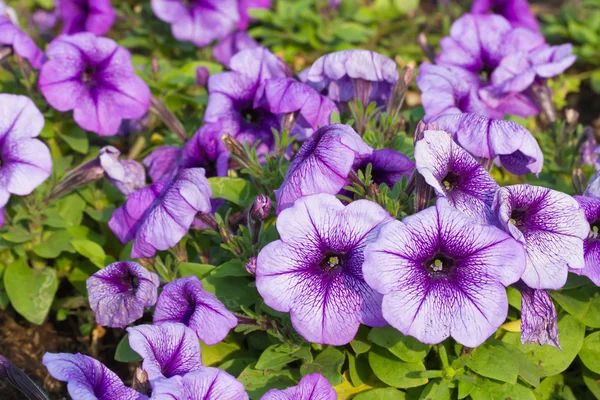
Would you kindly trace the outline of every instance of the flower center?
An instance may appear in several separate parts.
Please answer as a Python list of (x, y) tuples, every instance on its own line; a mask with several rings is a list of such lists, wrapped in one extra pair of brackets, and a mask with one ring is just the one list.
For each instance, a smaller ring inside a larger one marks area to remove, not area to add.
[(319, 266), (323, 272), (331, 272), (336, 271), (342, 268), (345, 260), (345, 257), (343, 253), (327, 253), (323, 258), (319, 264)]
[(442, 253), (438, 253), (432, 258), (425, 262), (425, 266), (431, 275), (448, 274), (455, 265), (455, 260)]
[(139, 278), (133, 275), (126, 275), (121, 278), (121, 282), (123, 286), (127, 288), (127, 290), (132, 291), (136, 291), (139, 285)]
[(97, 84), (96, 79), (96, 72), (97, 74), (96, 68), (87, 65), (82, 75), (82, 82), (89, 86), (90, 87), (94, 86)]
[(598, 219), (590, 224), (590, 231), (589, 238), (592, 239), (596, 240), (600, 240), (600, 219)]
[(524, 209), (516, 209), (511, 211), (511, 213), (509, 222), (519, 228), (520, 230), (525, 221), (526, 214), (526, 210)]
[(459, 176), (459, 175), (451, 171), (447, 173), (447, 175), (443, 178), (442, 182), (447, 192), (451, 192), (453, 190), (458, 186)]

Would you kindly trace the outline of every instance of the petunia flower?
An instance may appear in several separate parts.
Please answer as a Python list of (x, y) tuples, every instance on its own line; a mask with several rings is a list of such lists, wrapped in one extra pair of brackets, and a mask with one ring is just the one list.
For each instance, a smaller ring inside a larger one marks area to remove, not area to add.
[(589, 184), (585, 191), (584, 192), (584, 196), (599, 197), (600, 197), (600, 172), (597, 172), (591, 179)]
[(522, 274), (525, 266), (525, 254), (522, 246), (503, 231), (492, 226), (477, 223), (448, 204), (447, 200), (439, 199), (435, 205), (400, 221), (393, 221), (383, 226), (375, 240), (366, 246), (363, 270), (365, 279), (370, 286), (383, 295), (382, 311), (386, 321), (404, 334), (412, 336), (424, 343), (436, 344), (451, 336), (459, 343), (469, 347), (476, 347), (492, 335), (505, 320), (508, 312), (508, 302), (505, 287), (517, 281)]
[(8, 94), (0, 94), (0, 208), (4, 207), (8, 202), (11, 195), (23, 196), (28, 195), (51, 175), (52, 169), (52, 161), (49, 149), (42, 141), (36, 139), (44, 125), (44, 117), (31, 100), (24, 96)]
[(370, 156), (363, 159), (359, 169), (363, 169), (370, 163), (372, 167), (371, 173), (373, 181), (380, 185), (384, 183), (391, 189), (396, 182), (400, 181), (404, 177), (410, 177), (416, 165), (407, 157), (403, 154), (392, 149), (387, 149), (374, 150)]
[(203, 342), (208, 345), (213, 345), (220, 342), (226, 337), (230, 330), (237, 326), (237, 319), (214, 295), (203, 290), (202, 284), (197, 277), (193, 276), (178, 279), (165, 285), (156, 305), (153, 317), (153, 323), (158, 325), (167, 322), (174, 322), (181, 323), (192, 329)]
[(278, 214), (285, 209), (291, 207), (297, 199), (303, 196), (320, 193), (337, 194), (348, 182), (347, 176), (353, 168), (359, 166), (363, 160), (371, 155), (373, 151), (350, 126), (341, 124), (331, 124), (319, 129), (303, 143), (292, 161), (281, 186), (275, 193)]
[(187, 233), (197, 213), (207, 213), (211, 212), (210, 198), (212, 194), (210, 186), (205, 176), (204, 170), (200, 168), (183, 169), (173, 177), (161, 180), (130, 195), (125, 203), (115, 211), (108, 225), (118, 238), (124, 243), (134, 240), (131, 256), (135, 258), (144, 257), (152, 257), (157, 250), (166, 250), (177, 244)]
[(43, 356), (42, 363), (47, 369), (51, 376), (58, 380), (67, 382), (67, 387), (69, 394), (73, 399), (100, 400), (137, 400), (148, 399), (147, 397), (124, 385), (120, 378), (112, 371), (98, 361), (90, 357), (80, 354), (54, 353), (47, 353)]
[(204, 367), (196, 371), (188, 373), (182, 376), (176, 376), (156, 382), (152, 394), (152, 399), (160, 400), (247, 400), (248, 396), (245, 391), (244, 385), (226, 372), (216, 368)]
[(272, 389), (265, 393), (261, 399), (262, 400), (337, 400), (337, 395), (335, 391), (331, 386), (325, 377), (318, 373), (313, 373), (304, 376), (297, 386), (292, 387), (282, 390), (276, 389)]
[(318, 58), (305, 75), (308, 83), (321, 93), (325, 93), (329, 98), (338, 103), (344, 103), (356, 98), (366, 104), (374, 101), (381, 105), (385, 103), (390, 98), (392, 87), (399, 77), (397, 65), (394, 61), (378, 53), (366, 50), (346, 50), (328, 54)]
[(559, 289), (567, 282), (568, 268), (577, 269), (584, 269), (584, 240), (589, 237), (590, 227), (583, 212), (575, 199), (563, 193), (546, 188), (527, 185), (515, 185), (499, 188), (494, 199), (493, 209), (501, 227), (524, 246), (527, 254), (526, 268), (521, 278), (526, 285), (533, 289)]
[(129, 195), (145, 186), (145, 180), (146, 180), (144, 167), (138, 161), (126, 159), (119, 161), (120, 151), (112, 146), (106, 146), (99, 151), (98, 161), (100, 165), (110, 182), (125, 195)]
[(199, 47), (207, 46), (216, 39), (222, 39), (235, 29), (240, 20), (238, 0), (194, 0), (190, 1), (178, 0), (151, 0), (152, 11), (161, 20), (171, 24), (171, 30), (174, 37), (180, 41), (193, 43)]
[[(264, 80), (256, 92), (254, 103), (254, 109), (264, 109), (275, 115), (279, 120), (280, 126), (290, 129), (290, 135), (295, 135), (298, 140), (304, 140), (314, 133), (318, 128), (329, 124), (333, 113), (339, 111), (334, 102), (328, 98), (320, 94), (308, 85), (290, 78)], [(288, 117), (291, 121), (290, 127), (286, 126)]]
[(219, 62), (229, 68), (231, 58), (240, 51), (252, 48), (260, 47), (257, 41), (252, 38), (246, 31), (236, 31), (221, 39), (213, 48), (212, 53), (214, 58)]
[(111, 264), (90, 276), (86, 282), (91, 310), (95, 311), (97, 323), (102, 326), (122, 328), (142, 317), (145, 309), (152, 307), (157, 301), (157, 292), (160, 282), (157, 274), (150, 272), (142, 266), (134, 262), (124, 261)]
[(15, 25), (18, 25), (18, 17), (15, 10), (11, 7), (7, 5), (4, 1), (0, 0), (0, 16), (5, 16), (9, 18)]
[(455, 142), (449, 134), (443, 131), (427, 130), (424, 134), (424, 138), (415, 144), (415, 152), (416, 168), (428, 184), (433, 187), (438, 198), (446, 198), (450, 204), (466, 214), (483, 223), (493, 220), (493, 213), (491, 208), (498, 185), (485, 169), (469, 154)]
[(182, 156), (182, 148), (177, 146), (166, 145), (164, 146), (159, 146), (143, 159), (143, 163), (148, 169), (148, 173), (152, 181), (156, 182), (166, 177), (170, 177), (172, 173), (177, 172), (176, 167)]
[(84, 129), (95, 132), (103, 136), (115, 136), (123, 119), (141, 118), (148, 111), (150, 100), (150, 91), (146, 83), (135, 74), (129, 51), (119, 46), (112, 39), (97, 37), (90, 33), (79, 33), (71, 36), (60, 36), (51, 42), (47, 51), (50, 60), (45, 63), (40, 73), (39, 86), (48, 103), (53, 107), (62, 112), (73, 110), (74, 120)]
[(70, 35), (82, 32), (89, 32), (99, 36), (105, 35), (110, 29), (115, 21), (115, 13), (110, 0), (61, 0), (58, 4), (59, 14), (63, 21), (63, 34)]
[(471, 12), (475, 14), (483, 14), (491, 12), (501, 15), (514, 27), (520, 27), (529, 29), (535, 31), (539, 31), (539, 24), (530, 9), (527, 0), (474, 0), (472, 7)]
[(195, 333), (184, 325), (177, 323), (166, 323), (159, 325), (143, 325), (127, 328), (130, 347), (143, 358), (143, 366), (153, 387), (156, 381), (177, 376), (182, 376), (190, 372), (196, 371), (202, 368), (200, 344)]
[(517, 285), (522, 295), (521, 312), (521, 344), (536, 343), (540, 345), (549, 344), (561, 349), (558, 338), (557, 313), (551, 298), (546, 290), (538, 290), (532, 289), (524, 285)]
[(13, 22), (8, 16), (0, 15), (0, 45), (11, 46), (16, 54), (25, 59), (28, 60), (33, 68), (38, 69), (42, 66), (45, 60), (44, 54), (32, 39), (15, 24)]
[(598, 286), (600, 286), (600, 197), (588, 196), (575, 196), (575, 200), (579, 203), (584, 212), (586, 219), (590, 226), (590, 231), (588, 236), (584, 243), (584, 253), (585, 265), (583, 269), (571, 269), (570, 271), (580, 275), (586, 276)]
[(381, 313), (381, 296), (368, 286), (362, 277), (363, 248), (376, 233), (381, 224), (391, 219), (388, 213), (377, 204), (366, 200), (358, 200), (345, 206), (331, 194), (319, 194), (299, 198), (293, 206), (279, 214), (276, 225), (281, 239), (269, 244), (261, 250), (257, 258), (256, 285), (266, 304), (278, 311), (290, 313), (292, 325), (308, 342), (335, 345), (348, 344), (354, 337), (361, 323), (370, 326), (385, 326)]
[(544, 157), (539, 145), (531, 133), (516, 122), (503, 120), (494, 120), (474, 114), (460, 114), (456, 115), (446, 115), (436, 118), (435, 122), (440, 129), (451, 134), (456, 142), (473, 156), (498, 161), (505, 169), (514, 174), (520, 175), (528, 173), (539, 174), (542, 169)]

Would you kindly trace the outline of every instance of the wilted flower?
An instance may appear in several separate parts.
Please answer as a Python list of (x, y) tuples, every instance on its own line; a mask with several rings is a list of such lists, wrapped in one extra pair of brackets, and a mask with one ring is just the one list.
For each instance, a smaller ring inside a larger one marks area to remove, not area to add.
[(585, 265), (583, 269), (572, 269), (571, 272), (586, 276), (592, 280), (598, 286), (600, 286), (600, 197), (575, 196), (575, 200), (579, 203), (584, 212), (586, 219), (590, 226), (590, 231), (588, 237), (584, 242), (584, 251)]
[(8, 16), (0, 15), (0, 45), (11, 46), (16, 54), (29, 61), (32, 67), (36, 69), (40, 69), (44, 62), (45, 58), (43, 53), (31, 38), (16, 25), (11, 20)]
[(333, 196), (327, 193), (299, 198), (293, 206), (279, 214), (276, 224), (281, 239), (268, 244), (258, 255), (256, 274), (256, 287), (267, 305), (281, 312), (290, 312), (292, 325), (307, 341), (324, 344), (341, 345), (348, 343), (353, 339), (361, 323), (370, 326), (385, 326), (381, 313), (381, 296), (367, 285), (362, 276), (363, 249), (371, 237), (375, 235), (380, 225), (391, 219), (388, 213), (377, 204), (366, 200), (358, 200), (345, 206)]
[(109, 38), (97, 37), (90, 33), (79, 33), (71, 36), (60, 36), (50, 43), (47, 53), (51, 60), (45, 63), (40, 73), (39, 86), (49, 104), (61, 112), (72, 110), (74, 119), (82, 128), (106, 136), (116, 135), (123, 119), (141, 118), (149, 108), (150, 98), (150, 90), (144, 81), (134, 73), (130, 52)]
[(18, 25), (18, 17), (14, 9), (13, 8), (8, 6), (4, 1), (0, 0), (0, 16), (5, 16), (9, 18), (15, 25)]
[(153, 318), (153, 323), (158, 325), (167, 322), (176, 322), (181, 323), (192, 329), (205, 344), (213, 345), (223, 340), (232, 328), (237, 325), (237, 319), (214, 295), (203, 290), (202, 283), (194, 276), (178, 279), (165, 285), (156, 305)]
[(131, 256), (135, 258), (142, 257), (152, 257), (157, 250), (166, 250), (177, 244), (187, 233), (197, 213), (209, 213), (211, 209), (210, 198), (212, 194), (210, 186), (205, 176), (204, 170), (200, 168), (183, 169), (173, 177), (163, 179), (130, 195), (125, 204), (117, 209), (109, 222), (109, 226), (118, 238), (124, 243), (134, 240)]
[(262, 195), (257, 196), (253, 205), (250, 212), (252, 217), (253, 218), (258, 221), (265, 221), (268, 217), (270, 213), (272, 207), (272, 203), (270, 197)]
[(244, 31), (235, 31), (221, 40), (213, 48), (212, 53), (214, 58), (226, 67), (230, 67), (230, 61), (233, 56), (243, 50), (260, 47), (257, 41), (255, 40)]
[(380, 54), (366, 50), (346, 50), (324, 55), (315, 61), (306, 74), (306, 82), (318, 91), (323, 92), (331, 99), (337, 102), (344, 103), (356, 98), (361, 100), (365, 105), (373, 101), (382, 104), (389, 100), (392, 88), (398, 77), (398, 71), (396, 63), (392, 60)]
[(392, 149), (381, 149), (379, 150), (374, 150), (371, 155), (362, 161), (360, 168), (363, 168), (370, 164), (372, 165), (371, 175), (374, 182), (378, 184), (385, 183), (388, 187), (392, 188), (396, 182), (400, 181), (405, 176), (409, 179), (416, 165), (407, 157), (403, 154)]
[(474, 0), (472, 7), (471, 12), (475, 14), (484, 14), (490, 12), (502, 15), (513, 27), (521, 27), (536, 31), (539, 31), (539, 24), (530, 9), (527, 0)]
[[(332, 100), (320, 94), (308, 85), (290, 78), (264, 80), (258, 89), (254, 101), (254, 108), (267, 110), (278, 118), (280, 126), (289, 130), (290, 136), (294, 135), (299, 140), (304, 140), (312, 135), (318, 128), (329, 124), (333, 113), (338, 112), (338, 108)], [(292, 122), (288, 124), (286, 120), (291, 117)]]
[(493, 214), (491, 208), (496, 190), (498, 186), (494, 180), (488, 173), (476, 160), (457, 144), (453, 141), (450, 135), (443, 131), (428, 130), (424, 132), (424, 138), (415, 144), (415, 157), (417, 169), (427, 183), (433, 187), (438, 197), (447, 199), (450, 204), (466, 214), (483, 223), (491, 221)]
[(302, 196), (321, 193), (336, 194), (348, 183), (347, 176), (353, 168), (359, 166), (364, 159), (371, 155), (373, 151), (350, 126), (341, 124), (331, 124), (319, 129), (303, 143), (294, 158), (288, 170), (284, 181), (279, 189), (275, 191), (277, 202), (277, 213), (292, 206), (296, 200)]
[(485, 341), (505, 321), (508, 310), (508, 303), (505, 287), (517, 281), (523, 272), (525, 265), (525, 254), (521, 245), (500, 229), (477, 223), (449, 205), (446, 199), (439, 199), (436, 205), (400, 221), (392, 221), (382, 227), (376, 239), (366, 247), (363, 269), (365, 279), (369, 285), (383, 295), (382, 313), (388, 323), (406, 335), (413, 336), (423, 343), (439, 343), (450, 336), (465, 346), (476, 347)]
[(158, 276), (135, 262), (124, 261), (111, 264), (97, 272), (87, 279), (86, 284), (89, 296), (90, 306), (96, 315), (96, 320), (99, 325), (110, 327), (122, 328), (142, 317), (144, 310), (153, 306), (157, 301), (157, 291), (160, 283)]
[(42, 363), (47, 369), (51, 376), (58, 380), (67, 382), (67, 388), (70, 395), (73, 399), (122, 400), (139, 400), (147, 398), (129, 387), (126, 387), (118, 376), (98, 361), (90, 357), (80, 354), (54, 353), (47, 353), (43, 356)]
[(584, 195), (585, 196), (600, 197), (600, 172), (597, 172), (591, 179), (589, 184), (585, 190)]
[(152, 392), (153, 398), (159, 399), (194, 400), (247, 400), (248, 396), (245, 391), (244, 385), (226, 372), (216, 368), (204, 367), (196, 371), (188, 373), (182, 376), (176, 376), (156, 382)]
[(257, 263), (257, 258), (255, 257), (250, 257), (248, 262), (245, 266), (246, 271), (250, 274), (253, 275), (257, 274), (256, 273)]
[(115, 13), (110, 0), (61, 0), (58, 4), (59, 14), (63, 21), (63, 28), (62, 33), (69, 35), (81, 32), (89, 32), (99, 36), (106, 34), (112, 26), (115, 20)]
[(543, 154), (537, 142), (530, 132), (516, 122), (503, 120), (493, 120), (482, 116), (471, 114), (460, 114), (458, 115), (447, 115), (436, 118), (435, 122), (440, 129), (451, 134), (456, 142), (473, 156), (497, 161), (507, 170), (513, 174), (540, 173), (543, 166)]
[(35, 399), (45, 400), (46, 396), (42, 391), (23, 371), (16, 367), (7, 359), (4, 356), (0, 355), (0, 379), (7, 379), (12, 385), (23, 393), (27, 399), (37, 400)]
[(159, 325), (143, 325), (127, 328), (130, 347), (143, 358), (143, 366), (153, 387), (156, 381), (161, 379), (184, 375), (189, 372), (196, 371), (202, 368), (200, 344), (195, 333), (184, 325), (177, 323), (166, 323)]
[(49, 149), (42, 141), (36, 139), (44, 125), (44, 117), (31, 100), (24, 96), (8, 94), (0, 94), (0, 209), (6, 205), (11, 195), (23, 196), (28, 195), (51, 175), (52, 169), (52, 161)]
[(109, 181), (124, 194), (128, 195), (140, 189), (145, 186), (145, 172), (143, 166), (138, 162), (134, 160), (119, 160), (120, 151), (112, 146), (106, 146), (100, 150), (98, 158), (100, 164)]
[(317, 373), (313, 373), (304, 376), (297, 386), (287, 388), (286, 390), (273, 389), (264, 394), (261, 400), (336, 400), (337, 396), (336, 392), (322, 375)]
[(589, 236), (590, 228), (583, 212), (575, 199), (563, 193), (546, 188), (527, 185), (516, 185), (501, 188), (497, 191), (494, 201), (493, 208), (501, 227), (524, 246), (527, 254), (526, 268), (521, 278), (526, 285), (534, 289), (559, 289), (567, 282), (568, 268), (579, 269), (584, 268), (583, 241)]
[(553, 303), (547, 291), (531, 289), (524, 285), (518, 285), (522, 295), (521, 312), (521, 343), (537, 343), (541, 345), (550, 344), (560, 349), (558, 337), (557, 313)]

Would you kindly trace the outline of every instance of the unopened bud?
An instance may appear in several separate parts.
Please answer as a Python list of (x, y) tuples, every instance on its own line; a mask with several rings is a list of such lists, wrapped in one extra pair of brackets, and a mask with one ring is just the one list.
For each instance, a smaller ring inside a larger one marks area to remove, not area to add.
[(210, 74), (207, 68), (203, 66), (201, 66), (196, 69), (196, 85), (200, 86), (201, 87), (206, 87), (208, 83), (209, 76)]
[(22, 371), (16, 367), (7, 359), (0, 355), (0, 379), (6, 379), (16, 388), (24, 394), (27, 399), (36, 400), (47, 400), (48, 398), (38, 386)]
[(248, 262), (245, 266), (247, 272), (253, 275), (257, 274), (256, 273), (257, 263), (257, 258), (255, 257), (250, 257), (249, 261)]
[(257, 196), (251, 210), (251, 217), (256, 220), (261, 221), (265, 221), (268, 217), (270, 213), (272, 206), (272, 202), (269, 196), (261, 195)]

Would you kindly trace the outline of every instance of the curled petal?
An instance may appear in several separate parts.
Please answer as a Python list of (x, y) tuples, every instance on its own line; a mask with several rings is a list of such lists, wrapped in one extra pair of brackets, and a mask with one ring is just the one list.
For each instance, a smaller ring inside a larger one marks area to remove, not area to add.
[(537, 343), (541, 345), (549, 344), (561, 349), (558, 338), (557, 313), (553, 303), (547, 291), (531, 289), (522, 284), (519, 288), (522, 296), (521, 313), (521, 343)]
[(42, 51), (30, 37), (11, 21), (9, 17), (0, 14), (0, 44), (3, 45), (12, 46), (15, 53), (29, 61), (33, 68), (40, 69), (46, 59)]
[(152, 399), (159, 400), (204, 400), (208, 399), (215, 400), (247, 400), (248, 396), (245, 391), (243, 384), (227, 373), (216, 368), (207, 367), (203, 367), (196, 371), (188, 373), (182, 376), (177, 376), (156, 382), (154, 386)]
[(63, 22), (63, 33), (69, 35), (85, 31), (93, 33), (99, 36), (106, 34), (112, 26), (115, 20), (115, 13), (110, 0), (61, 0), (58, 4), (59, 12)]

